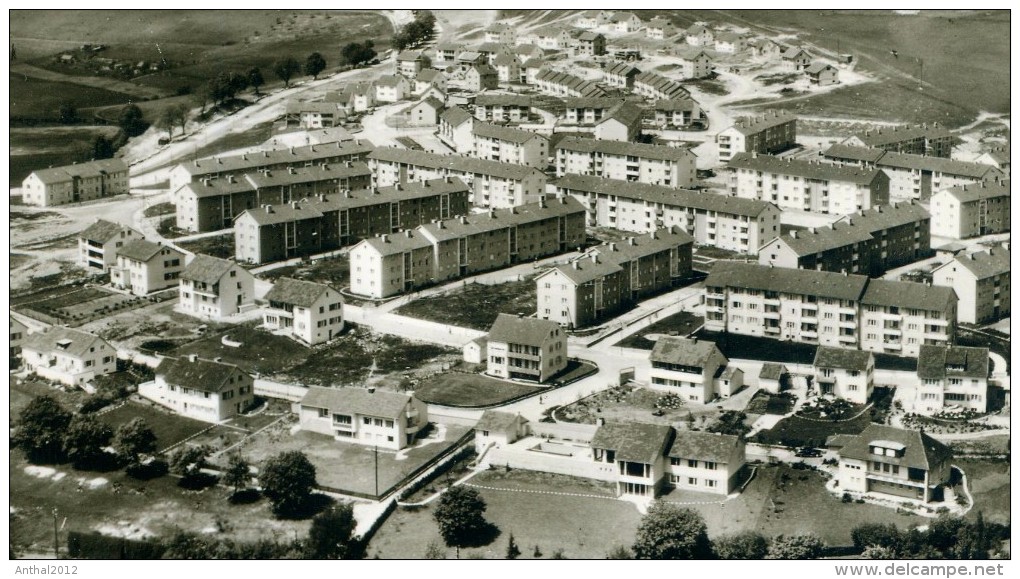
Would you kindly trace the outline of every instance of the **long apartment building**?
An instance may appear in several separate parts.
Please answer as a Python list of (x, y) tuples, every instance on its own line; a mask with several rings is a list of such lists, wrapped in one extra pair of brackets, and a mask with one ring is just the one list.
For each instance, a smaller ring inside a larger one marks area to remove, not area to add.
[(957, 317), (957, 298), (952, 289), (915, 283), (874, 279), (859, 275), (773, 267), (750, 263), (718, 261), (706, 281), (706, 330), (724, 332), (836, 347), (855, 348), (880, 353), (916, 357), (922, 344), (946, 345), (955, 342)]
[(231, 156), (203, 158), (180, 164), (172, 169), (169, 176), (171, 193), (178, 190), (181, 186), (201, 180), (255, 172), (260, 169), (273, 171), (286, 169), (290, 167), (310, 167), (315, 165), (340, 163), (363, 160), (375, 147), (369, 140), (360, 139), (356, 140), (254, 152)]
[(841, 167), (815, 161), (776, 157), (752, 152), (736, 154), (727, 164), (730, 175), (730, 192), (740, 197), (772, 202), (781, 208), (843, 215), (889, 203), (890, 180), (882, 171), (857, 167)]
[(912, 202), (876, 207), (846, 216), (825, 227), (790, 232), (774, 239), (758, 251), (759, 264), (788, 268), (799, 268), (880, 276), (888, 270), (929, 257), (932, 252), (930, 245), (930, 214), (919, 204)]
[(346, 190), (370, 187), (373, 174), (365, 162), (348, 161), (334, 164), (322, 164), (308, 167), (275, 169), (261, 169), (245, 174), (229, 174), (219, 178), (205, 177), (198, 181), (185, 184), (174, 193), (177, 227), (186, 231), (205, 232), (232, 227), (234, 219), (246, 210), (268, 204), (276, 205), (288, 203), (319, 194), (333, 194)]
[(748, 153), (771, 154), (781, 152), (795, 146), (797, 135), (796, 127), (797, 117), (793, 113), (772, 111), (762, 116), (738, 120), (735, 124), (718, 133), (715, 140), (717, 145), (719, 161), (723, 163), (730, 160), (739, 153)]
[(544, 196), (547, 178), (544, 173), (533, 167), (456, 155), (445, 155), (395, 148), (379, 148), (368, 156), (369, 165), (375, 176), (377, 188), (395, 184), (449, 177), (460, 178), (468, 185), (472, 193), (471, 200), (474, 205), (483, 208), (507, 208), (532, 203)]
[(780, 211), (774, 204), (755, 200), (648, 184), (605, 179), (600, 177), (568, 174), (554, 182), (559, 195), (572, 195), (583, 204), (587, 213), (587, 225), (594, 227), (609, 227), (631, 232), (646, 233), (662, 227), (678, 226), (692, 236), (698, 245), (707, 245), (747, 254), (753, 254), (768, 241), (779, 235)]
[(401, 232), (364, 239), (351, 250), (350, 288), (353, 293), (374, 298), (384, 298), (428, 285), (565, 252), (583, 246), (585, 238), (583, 207), (574, 199), (560, 198), (507, 209), (437, 221)]
[(606, 243), (590, 249), (581, 256), (567, 264), (554, 266), (536, 278), (538, 311), (537, 317), (554, 321), (568, 328), (578, 328), (588, 326), (628, 307), (644, 297), (675, 286), (691, 275), (693, 238), (678, 227), (663, 228), (619, 243)]
[(897, 126), (866, 131), (847, 138), (841, 144), (860, 147), (877, 148), (885, 151), (947, 158), (951, 158), (954, 138), (952, 134), (948, 129), (935, 123), (931, 125), (924, 124), (917, 126)]
[(128, 172), (128, 165), (122, 159), (106, 159), (33, 171), (22, 183), (22, 196), (24, 204), (44, 207), (91, 201), (129, 193)]
[(690, 98), (690, 92), (685, 88), (678, 81), (667, 78), (657, 73), (649, 71), (642, 71), (634, 77), (633, 90), (635, 93), (647, 99), (654, 100), (660, 100), (685, 99)]
[(550, 69), (541, 69), (535, 75), (535, 85), (538, 90), (546, 94), (555, 96), (578, 97), (604, 97), (608, 94), (593, 81), (583, 79), (571, 74)]
[(532, 99), (530, 95), (496, 93), (483, 93), (475, 96), (474, 115), (477, 120), (488, 122), (518, 122), (527, 121), (531, 111)]
[(1010, 276), (1011, 267), (1009, 250), (1002, 247), (994, 247), (984, 251), (960, 255), (953, 260), (936, 268), (932, 273), (933, 284), (953, 288), (959, 299), (959, 321), (974, 324), (984, 323), (1011, 316), (1010, 293), (1011, 289)]
[(565, 137), (555, 147), (556, 177), (562, 177), (568, 173), (594, 176), (625, 181), (633, 181), (676, 188), (691, 187), (696, 181), (696, 156), (689, 148), (570, 137)]
[(890, 196), (896, 199), (913, 199), (928, 200), (935, 192), (954, 187), (984, 181), (995, 181), (1005, 179), (1006, 175), (997, 167), (979, 163), (961, 161), (938, 157), (883, 151), (885, 150), (844, 145), (832, 145), (823, 154), (825, 159), (832, 163), (881, 170), (888, 175), (890, 182)]
[(549, 165), (549, 139), (534, 132), (510, 127), (482, 122), (474, 122), (472, 129), (474, 140), (472, 155), (477, 158), (537, 168), (543, 170)]
[(931, 235), (959, 239), (1006, 232), (1010, 230), (1010, 179), (953, 186), (931, 195), (930, 208), (932, 216)]
[(437, 220), (467, 213), (470, 208), (468, 187), (458, 178), (445, 178), (383, 187), (322, 194), (279, 205), (268, 204), (245, 211), (234, 220), (236, 260), (250, 263), (264, 263), (330, 251), (377, 235), (393, 233)]

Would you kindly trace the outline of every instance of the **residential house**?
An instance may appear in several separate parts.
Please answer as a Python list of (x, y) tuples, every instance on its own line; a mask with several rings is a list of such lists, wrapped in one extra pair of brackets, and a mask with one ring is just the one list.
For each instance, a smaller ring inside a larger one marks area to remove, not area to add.
[(762, 116), (739, 120), (732, 126), (718, 133), (716, 138), (720, 163), (729, 162), (734, 156), (740, 153), (774, 154), (796, 146), (796, 126), (797, 116), (791, 113), (773, 111)]
[(448, 108), (440, 115), (439, 124), (438, 138), (459, 153), (468, 154), (473, 150), (474, 144), (473, 126), (474, 120), (470, 113), (456, 106)]
[(317, 129), (334, 127), (342, 124), (347, 115), (338, 103), (332, 102), (316, 102), (288, 101), (286, 106), (285, 121), (288, 127), (299, 127), (303, 129)]
[(536, 277), (537, 295), (537, 317), (554, 321), (568, 328), (579, 328), (593, 324), (632, 305), (643, 298), (676, 286), (691, 276), (693, 238), (679, 228), (673, 227), (654, 231), (645, 236), (627, 238), (625, 242), (610, 242), (592, 248), (569, 263), (555, 266)]
[(343, 299), (337, 291), (324, 284), (281, 277), (274, 284), (264, 298), (269, 304), (263, 312), (263, 325), (271, 330), (285, 330), (289, 335), (310, 346), (326, 343), (339, 336), (344, 329), (343, 306)]
[(944, 287), (879, 279), (872, 279), (860, 299), (861, 310), (858, 316), (860, 331), (860, 348), (874, 352), (909, 357), (916, 357), (922, 344), (942, 345), (955, 343), (958, 315), (958, 299), (953, 289)]
[(814, 57), (806, 51), (798, 47), (789, 47), (781, 54), (783, 69), (789, 72), (800, 72), (807, 68), (814, 61)]
[(494, 43), (512, 46), (516, 45), (518, 40), (516, 27), (503, 23), (497, 22), (488, 27), (484, 33), (484, 40), (488, 43)]
[(433, 247), (431, 241), (414, 229), (407, 229), (402, 232), (393, 234), (383, 234), (378, 237), (365, 239), (354, 246), (350, 252), (351, 267), (350, 276), (350, 293), (377, 299), (382, 299), (434, 283)]
[(579, 28), (588, 30), (597, 28), (608, 23), (612, 15), (612, 11), (588, 10), (578, 15), (573, 21), (573, 25)]
[(604, 83), (610, 86), (619, 88), (628, 89), (632, 88), (634, 84), (634, 79), (641, 71), (635, 67), (627, 63), (619, 62), (608, 62), (603, 64), (602, 79)]
[(921, 431), (907, 430), (873, 423), (839, 449), (838, 488), (853, 493), (869, 493), (894, 500), (906, 498), (928, 503), (942, 498), (941, 487), (950, 482), (952, 452), (950, 448)]
[(591, 31), (585, 31), (577, 36), (573, 48), (574, 56), (586, 56), (590, 57), (599, 56), (606, 54), (606, 40), (604, 35)]
[(600, 425), (591, 441), (594, 462), (605, 462), (616, 474), (615, 479), (618, 495), (644, 496), (653, 498), (659, 495), (667, 484), (666, 471), (666, 456), (676, 434), (672, 427), (666, 425), (635, 423), (608, 423)]
[(663, 40), (676, 34), (675, 28), (669, 20), (659, 17), (655, 17), (648, 22), (645, 30), (647, 38), (658, 40)]
[(772, 394), (779, 394), (783, 389), (784, 378), (789, 375), (787, 368), (782, 364), (767, 362), (763, 364), (758, 377), (758, 387)]
[(1006, 176), (1010, 176), (1010, 165), (1011, 153), (1010, 145), (1008, 142), (1004, 144), (995, 144), (975, 159), (975, 162), (991, 165), (1000, 169)]
[(542, 58), (546, 52), (541, 48), (534, 44), (520, 44), (515, 47), (516, 54), (522, 63), (534, 58)]
[(643, 109), (631, 101), (626, 101), (610, 109), (602, 119), (596, 122), (594, 130), (594, 136), (596, 140), (605, 140), (625, 142), (630, 142), (636, 140), (640, 134), (642, 125)]
[(643, 21), (633, 13), (629, 12), (616, 12), (610, 18), (608, 25), (610, 31), (622, 34), (626, 34), (640, 30), (645, 27)]
[(481, 458), (490, 447), (504, 447), (520, 439), (524, 434), (527, 421), (518, 414), (486, 409), (474, 427), (475, 435), (475, 451)]
[(208, 319), (221, 319), (240, 312), (254, 302), (254, 278), (252, 274), (232, 261), (221, 259), (199, 253), (185, 268), (180, 277), (180, 311), (185, 314)]
[(960, 322), (982, 324), (1011, 316), (1010, 295), (1010, 251), (1002, 247), (994, 247), (985, 251), (966, 253), (957, 256), (952, 260), (938, 267), (932, 272), (933, 284), (954, 289), (959, 300), (958, 317)]
[(939, 157), (950, 158), (954, 140), (952, 133), (943, 126), (936, 123), (930, 125), (882, 127), (866, 131), (849, 137), (840, 143), (844, 145), (878, 149), (885, 151)]
[(78, 263), (87, 270), (92, 269), (104, 272), (116, 264), (117, 251), (126, 243), (133, 240), (143, 238), (142, 234), (132, 228), (120, 224), (97, 218), (94, 223), (90, 225), (78, 235)]
[(541, 69), (535, 75), (535, 86), (541, 92), (555, 96), (587, 98), (592, 97), (605, 97), (607, 93), (593, 81), (586, 80), (571, 74), (548, 69)]
[(463, 76), (463, 88), (469, 91), (479, 91), (497, 88), (499, 81), (499, 75), (496, 69), (487, 64), (477, 64), (467, 69)]
[(429, 96), (406, 108), (403, 112), (404, 116), (408, 119), (408, 123), (413, 126), (419, 126), (438, 125), (439, 121), (439, 116), (444, 108), (443, 102), (431, 96)]
[(931, 218), (931, 234), (935, 236), (962, 239), (1006, 232), (1010, 231), (1010, 180), (985, 181), (946, 188), (934, 193), (930, 200)]
[(521, 61), (515, 54), (500, 54), (491, 59), (490, 64), (496, 70), (499, 83), (516, 83), (520, 82)]
[(686, 129), (695, 124), (699, 124), (703, 127), (707, 121), (707, 116), (699, 103), (691, 99), (680, 99), (676, 100), (658, 100), (654, 106), (655, 122), (656, 126), (663, 129)]
[(545, 320), (500, 313), (488, 332), (487, 358), (487, 373), (500, 378), (532, 381), (542, 383), (546, 382), (566, 368), (568, 360), (567, 336), (557, 323)]
[(773, 202), (781, 208), (835, 214), (847, 214), (889, 203), (890, 180), (881, 170), (850, 166), (838, 166), (812, 161), (752, 153), (736, 153), (725, 166), (730, 173), (730, 193), (740, 197)]
[(91, 201), (129, 193), (127, 164), (122, 159), (106, 159), (32, 171), (22, 182), (22, 200), (25, 205), (34, 205), (44, 207)]
[(376, 90), (374, 84), (369, 81), (360, 81), (347, 84), (338, 92), (328, 92), (324, 97), (324, 101), (328, 103), (337, 103), (342, 111), (349, 115), (353, 113), (359, 113), (371, 110), (376, 105)]
[(21, 345), (21, 355), (24, 365), (28, 371), (44, 379), (56, 382), (73, 387), (81, 387), (93, 381), (95, 377), (117, 372), (116, 349), (102, 338), (90, 333), (62, 326), (54, 326), (44, 331), (31, 333), (25, 336)]
[(383, 75), (374, 82), (375, 92), (374, 98), (377, 103), (392, 103), (401, 101), (406, 99), (411, 91), (411, 85), (407, 77), (396, 75)]
[(678, 82), (651, 71), (643, 71), (635, 76), (633, 89), (635, 93), (647, 99), (654, 100), (662, 100), (685, 99), (690, 98), (690, 92)]
[(804, 69), (804, 73), (808, 78), (811, 84), (817, 86), (827, 86), (839, 83), (839, 72), (837, 68), (828, 63), (821, 61), (816, 61)]
[(680, 46), (675, 49), (675, 55), (679, 58), (680, 72), (683, 79), (697, 79), (710, 77), (714, 69), (712, 59), (706, 51), (702, 49)]
[(675, 488), (724, 495), (737, 491), (744, 475), (746, 462), (745, 445), (740, 436), (688, 430), (676, 431), (675, 438), (668, 452), (669, 462), (667, 469), (669, 484)]
[(595, 175), (610, 179), (639, 182), (678, 188), (692, 187), (696, 181), (696, 155), (688, 148), (570, 137), (566, 137), (557, 143), (555, 151), (556, 177), (562, 177), (568, 173), (583, 175)]
[(466, 50), (459, 53), (456, 59), (456, 63), (457, 67), (461, 73), (467, 72), (471, 67), (486, 65), (489, 61), (488, 55), (484, 54), (472, 49), (473, 50)]
[(236, 365), (198, 358), (195, 354), (180, 358), (163, 358), (155, 370), (155, 380), (138, 385), (138, 394), (183, 416), (210, 423), (218, 423), (228, 420), (246, 412), (255, 405), (253, 377)]
[(184, 268), (185, 255), (173, 247), (138, 239), (126, 243), (117, 253), (117, 265), (110, 269), (111, 283), (116, 287), (130, 291), (133, 295), (144, 296), (153, 292), (179, 285), (179, 277)]
[(441, 42), (436, 45), (435, 52), (435, 60), (444, 63), (451, 63), (456, 61), (458, 55), (463, 52), (464, 46), (460, 44), (449, 42)]
[(785, 51), (784, 47), (773, 40), (769, 38), (753, 38), (747, 41), (747, 46), (753, 56), (769, 59), (779, 56)]
[(564, 99), (564, 112), (559, 118), (559, 123), (563, 125), (579, 125), (592, 126), (606, 117), (609, 112), (625, 102), (623, 98), (599, 97), (576, 97)]
[(746, 34), (729, 31), (723, 31), (716, 34), (714, 38), (714, 48), (716, 52), (727, 54), (741, 54), (746, 48)]
[(431, 88), (436, 88), (445, 94), (448, 86), (448, 78), (446, 74), (441, 71), (432, 68), (420, 71), (414, 79), (414, 83), (413, 94), (422, 95)]
[(713, 342), (679, 337), (663, 336), (658, 339), (649, 357), (651, 367), (650, 374), (650, 389), (677, 395), (687, 402), (698, 404), (707, 404), (720, 397), (729, 396), (742, 386), (742, 382), (734, 388), (720, 389), (719, 378), (727, 368), (728, 360)]
[(713, 32), (706, 27), (703, 23), (696, 23), (686, 30), (684, 33), (686, 43), (692, 46), (705, 47), (714, 46), (714, 40), (715, 36)]
[(498, 123), (505, 123), (509, 122), (516, 123), (528, 121), (531, 111), (532, 97), (528, 95), (496, 93), (483, 93), (475, 96), (474, 115), (477, 120)]
[(525, 61), (522, 67), (522, 79), (524, 83), (533, 86), (538, 84), (537, 76), (545, 69), (546, 61), (538, 57), (532, 57)]
[(591, 227), (610, 227), (626, 231), (645, 233), (663, 227), (678, 226), (695, 238), (695, 242), (745, 254), (754, 253), (769, 240), (779, 235), (779, 209), (772, 203), (715, 194), (708, 192), (687, 190), (648, 184), (605, 179), (600, 177), (567, 174), (555, 182), (558, 195), (571, 195), (581, 202), (587, 213), (587, 225)]
[(988, 380), (990, 373), (989, 352), (988, 348), (935, 345), (922, 345), (918, 355), (917, 370), (918, 384), (915, 394), (913, 411), (930, 416), (951, 409), (964, 409), (984, 414), (988, 409)]
[(494, 58), (500, 55), (515, 55), (514, 45), (510, 45), (491, 42), (485, 42), (475, 47), (472, 49), (485, 57), (485, 62), (491, 65)]
[(814, 380), (822, 395), (831, 395), (858, 404), (865, 404), (872, 396), (874, 384), (874, 356), (871, 352), (839, 347), (818, 346), (812, 365)]
[(392, 450), (401, 450), (413, 445), (424, 427), (428, 425), (428, 409), (426, 404), (413, 396), (401, 393), (382, 390), (346, 387), (338, 388), (311, 386), (299, 404), (299, 422), (301, 430), (332, 436), (335, 440)]
[(470, 364), (484, 364), (487, 359), (487, 339), (483, 336), (470, 341), (463, 346), (463, 360)]
[(22, 345), (28, 334), (28, 327), (18, 319), (11, 316), (9, 318), (9, 357), (13, 366), (15, 359), (18, 358), (22, 350)]
[(431, 61), (421, 51), (410, 51), (406, 50), (400, 52), (396, 58), (396, 74), (412, 79), (425, 69), (431, 67)]
[(473, 156), (484, 159), (532, 167), (543, 170), (549, 165), (549, 140), (545, 137), (533, 132), (510, 127), (482, 122), (475, 122), (472, 129), (474, 138)]
[(574, 29), (553, 26), (540, 29), (533, 33), (535, 43), (544, 50), (565, 50), (571, 47), (573, 39), (571, 33)]

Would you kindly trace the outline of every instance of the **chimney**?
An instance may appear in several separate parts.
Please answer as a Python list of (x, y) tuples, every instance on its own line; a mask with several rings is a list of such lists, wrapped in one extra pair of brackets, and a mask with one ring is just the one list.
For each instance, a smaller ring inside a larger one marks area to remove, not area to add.
[(603, 417), (598, 417), (597, 420), (597, 425), (600, 426), (604, 426), (605, 424), (605, 418)]
[(448, 175), (444, 177), (446, 183), (451, 183), (451, 177)]
[(383, 243), (389, 243), (389, 238), (388, 234), (382, 234), (381, 237)]
[(266, 203), (265, 208), (267, 214), (272, 214), (273, 212), (273, 208), (271, 204), (267, 204)]
[(291, 146), (289, 150), (291, 155), (293, 155), (295, 154), (293, 145)]
[(242, 159), (246, 161), (248, 160), (247, 154), (245, 153), (242, 154)]
[(215, 159), (217, 160), (217, 164), (222, 164), (222, 159), (220, 158)]
[(411, 229), (407, 229), (406, 231), (405, 229), (405, 234), (406, 238), (412, 238), (412, 231)]
[(269, 153), (268, 151), (264, 151), (264, 158), (268, 158), (269, 157)]
[(462, 216), (464, 215), (460, 216), (460, 223), (463, 224), (467, 224), (467, 221), (466, 216)]
[(323, 163), (321, 166), (322, 170), (324, 171), (328, 171), (329, 169), (329, 167), (327, 163)]
[(543, 196), (539, 198), (539, 207), (541, 208), (546, 208), (545, 197)]
[(495, 213), (494, 209), (490, 207), (488, 211), (488, 217), (491, 219), (495, 219)]
[(216, 357), (215, 356), (214, 361), (218, 363), (222, 362), (223, 358), (221, 357)]
[(790, 237), (794, 239), (797, 239), (797, 232), (796, 230), (792, 230), (791, 232), (790, 230)]
[(578, 261), (574, 260), (571, 264), (574, 270), (578, 270), (579, 269), (579, 265)]
[(590, 256), (592, 263), (597, 264), (599, 263), (598, 258), (598, 253), (591, 253)]
[(228, 183), (232, 184), (235, 183), (235, 180), (233, 175), (228, 175), (227, 178)]
[(609, 245), (609, 249), (611, 252), (615, 252), (617, 249), (616, 243), (614, 242), (610, 242)]
[(189, 354), (187, 357), (188, 361), (191, 362), (196, 362), (197, 360), (197, 355), (195, 354)]

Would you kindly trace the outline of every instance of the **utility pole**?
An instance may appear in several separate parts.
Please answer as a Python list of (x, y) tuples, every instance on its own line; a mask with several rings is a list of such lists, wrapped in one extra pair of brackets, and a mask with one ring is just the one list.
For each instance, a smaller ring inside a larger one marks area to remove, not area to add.
[(378, 447), (374, 445), (374, 471), (375, 491), (375, 495), (378, 499), (379, 494), (378, 485)]
[(54, 535), (54, 550), (55, 558), (59, 558), (59, 553), (58, 530), (57, 524), (58, 514), (58, 510), (55, 506), (52, 510), (53, 521)]

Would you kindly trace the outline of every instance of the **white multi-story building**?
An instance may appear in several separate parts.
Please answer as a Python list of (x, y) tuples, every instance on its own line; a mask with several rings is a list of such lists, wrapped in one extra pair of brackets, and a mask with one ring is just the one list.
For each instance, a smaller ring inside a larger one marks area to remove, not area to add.
[(394, 450), (400, 450), (412, 445), (420, 432), (428, 423), (428, 409), (425, 403), (410, 395), (371, 388), (331, 388), (312, 386), (299, 403), (299, 423), (302, 430), (332, 436), (334, 440)]
[(860, 299), (860, 349), (899, 356), (916, 357), (923, 344), (945, 345), (954, 343), (958, 318), (957, 297), (952, 288), (879, 279), (871, 279)]
[(26, 335), (21, 347), (21, 354), (24, 364), (29, 371), (45, 379), (55, 381), (72, 387), (85, 385), (91, 382), (95, 377), (116, 372), (116, 349), (100, 337), (89, 333), (61, 326), (55, 326), (43, 332), (37, 332)]
[(566, 174), (592, 175), (624, 181), (633, 181), (676, 188), (690, 187), (696, 183), (696, 155), (688, 148), (580, 138), (576, 137), (566, 137), (557, 144), (555, 149), (556, 177), (562, 177)]
[(389, 103), (398, 102), (407, 98), (411, 91), (412, 87), (408, 79), (403, 76), (395, 75), (384, 75), (374, 82), (375, 93), (374, 100), (380, 103)]
[(106, 159), (33, 171), (22, 183), (22, 195), (24, 204), (44, 207), (90, 201), (128, 193), (128, 165), (122, 159)]
[(915, 394), (914, 411), (922, 414), (931, 415), (951, 408), (971, 410), (980, 413), (986, 412), (988, 408), (989, 349), (985, 348), (954, 346), (922, 345), (918, 357), (917, 374), (919, 382)]
[(931, 218), (931, 235), (959, 239), (1006, 232), (1010, 230), (1010, 179), (996, 181), (986, 181), (947, 188), (933, 194), (930, 201)]
[(650, 363), (650, 387), (655, 390), (675, 394), (689, 402), (697, 404), (706, 404), (720, 397), (727, 397), (742, 387), (742, 371), (734, 369), (738, 377), (737, 384), (728, 375), (724, 384), (723, 375), (727, 370), (728, 360), (714, 343), (703, 340), (664, 336), (658, 339), (649, 357)]
[(473, 150), (474, 144), (473, 125), (475, 121), (471, 114), (455, 105), (445, 110), (439, 117), (439, 130), (436, 136), (460, 154), (468, 154)]
[(666, 468), (669, 484), (675, 488), (724, 495), (734, 492), (739, 487), (746, 463), (745, 444), (739, 436), (689, 430), (687, 431), (676, 431), (675, 438), (668, 452), (669, 464)]
[(487, 353), (487, 373), (501, 378), (545, 382), (566, 368), (568, 359), (567, 337), (565, 331), (555, 322), (500, 313), (488, 332)]
[(854, 493), (883, 495), (887, 497), (917, 499), (927, 504), (935, 498), (937, 488), (950, 482), (952, 452), (948, 447), (920, 431), (908, 430), (873, 423), (868, 425), (860, 434), (852, 437), (839, 451), (838, 488)]
[(238, 313), (254, 302), (254, 278), (252, 274), (232, 261), (199, 254), (186, 266), (180, 277), (180, 311), (186, 314), (207, 319), (220, 319)]
[(713, 71), (712, 59), (707, 52), (699, 48), (679, 47), (674, 51), (679, 60), (680, 68), (680, 73), (685, 80), (704, 78), (710, 76)]
[(784, 111), (771, 111), (761, 116), (738, 120), (734, 125), (719, 132), (716, 137), (719, 161), (725, 163), (740, 153), (749, 153), (770, 154), (780, 152), (796, 146), (797, 133), (796, 128), (797, 116)]
[(628, 89), (633, 87), (634, 79), (641, 71), (632, 65), (624, 62), (612, 62), (605, 64), (602, 73), (603, 82), (608, 85), (617, 88)]
[(273, 330), (285, 329), (291, 336), (310, 346), (328, 342), (337, 337), (344, 330), (343, 299), (337, 291), (324, 284), (281, 277), (274, 284), (264, 299), (269, 303), (263, 313), (263, 322), (266, 327)]
[(531, 95), (493, 93), (482, 93), (475, 97), (475, 103), (474, 115), (477, 120), (496, 123), (517, 123), (527, 121), (531, 110), (532, 99)]
[(1010, 292), (1010, 251), (1003, 247), (995, 247), (985, 251), (959, 255), (953, 260), (936, 268), (932, 273), (934, 285), (952, 288), (958, 297), (959, 321), (974, 324), (986, 323), (1005, 317), (1009, 317), (1011, 313)]
[(821, 394), (835, 396), (857, 404), (865, 404), (873, 393), (874, 379), (874, 355), (870, 352), (853, 349), (819, 346), (816, 351), (812, 366), (815, 380)]
[(114, 286), (130, 291), (133, 295), (144, 296), (155, 291), (178, 286), (180, 275), (184, 268), (185, 256), (182, 252), (172, 247), (140, 239), (129, 242), (117, 252), (117, 265), (110, 269), (111, 282)]
[(97, 218), (95, 222), (80, 233), (78, 237), (78, 262), (83, 268), (105, 271), (116, 264), (117, 251), (130, 241), (143, 238), (142, 234), (131, 228), (120, 224)]
[(474, 145), (472, 155), (481, 159), (538, 168), (543, 170), (549, 165), (549, 140), (545, 137), (534, 132), (498, 125), (481, 122), (474, 122), (473, 127)]
[(180, 415), (206, 422), (217, 423), (230, 419), (249, 410), (254, 404), (254, 381), (251, 375), (232, 364), (200, 359), (195, 354), (177, 359), (164, 357), (155, 371), (155, 380), (138, 385), (139, 395), (171, 409)]

